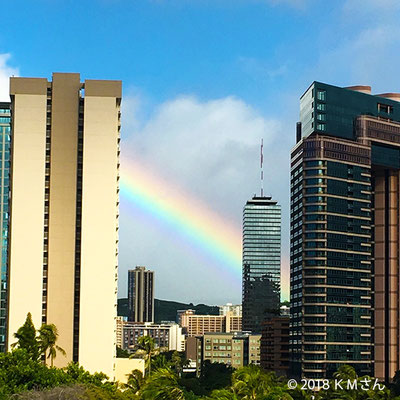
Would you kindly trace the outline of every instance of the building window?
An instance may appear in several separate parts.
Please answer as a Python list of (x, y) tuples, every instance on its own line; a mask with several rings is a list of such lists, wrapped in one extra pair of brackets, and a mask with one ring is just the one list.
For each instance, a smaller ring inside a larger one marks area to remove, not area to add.
[(317, 126), (317, 130), (324, 131), (326, 130), (326, 125), (323, 123), (318, 123)]
[(380, 103), (378, 103), (378, 112), (383, 112), (388, 114), (392, 114), (393, 112), (393, 107), (389, 105)]
[(326, 104), (321, 103), (317, 103), (317, 110), (320, 111), (326, 111)]
[(321, 101), (325, 101), (326, 99), (326, 91), (324, 90), (317, 90), (317, 99)]
[(324, 114), (318, 113), (317, 116), (317, 120), (320, 121), (326, 121), (326, 115)]

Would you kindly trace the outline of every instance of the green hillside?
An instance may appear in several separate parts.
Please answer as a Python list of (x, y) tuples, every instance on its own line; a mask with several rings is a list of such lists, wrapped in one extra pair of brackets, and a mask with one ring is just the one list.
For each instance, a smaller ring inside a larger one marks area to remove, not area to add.
[[(172, 301), (165, 300), (155, 299), (155, 322), (158, 323), (162, 321), (176, 321), (177, 311), (178, 310), (194, 309), (196, 312), (196, 314), (217, 315), (219, 314), (219, 310), (218, 306), (210, 306), (203, 304), (194, 305), (193, 303), (183, 303)], [(119, 298), (118, 301), (118, 315), (128, 317), (128, 298)]]

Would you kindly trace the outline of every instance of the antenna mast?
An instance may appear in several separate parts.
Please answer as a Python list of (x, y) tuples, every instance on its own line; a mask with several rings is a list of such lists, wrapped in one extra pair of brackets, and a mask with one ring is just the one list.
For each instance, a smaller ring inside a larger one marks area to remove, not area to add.
[(263, 139), (261, 139), (261, 144), (260, 151), (261, 149), (260, 156), (260, 160), (261, 178), (261, 197), (265, 196), (264, 195), (264, 179), (263, 162)]

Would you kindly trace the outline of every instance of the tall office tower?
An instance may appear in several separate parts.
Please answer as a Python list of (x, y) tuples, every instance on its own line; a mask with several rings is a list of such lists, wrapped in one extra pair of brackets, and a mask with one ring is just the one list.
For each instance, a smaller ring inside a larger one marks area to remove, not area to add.
[(310, 378), (330, 377), (343, 364), (351, 365), (360, 373), (388, 380), (400, 369), (399, 320), (399, 200), (400, 142), (400, 94), (371, 95), (371, 88), (366, 86), (343, 88), (314, 82), (300, 99), (300, 122), (297, 126), (297, 143), (291, 155), (291, 357), (294, 374)]
[(128, 301), (130, 316), (129, 321), (134, 322), (154, 322), (154, 271), (146, 270), (145, 266), (138, 266), (133, 270), (128, 270)]
[(9, 203), (8, 205), (9, 185), (10, 151), (10, 103), (3, 103), (0, 103), (0, 192), (0, 225), (1, 231), (0, 254), (1, 273), (0, 278), (0, 352), (4, 352), (6, 348), (7, 322), (7, 292), (8, 270), (8, 258), (7, 253), (8, 239)]
[(12, 336), (24, 322), (28, 311), (32, 314), (34, 325), (39, 328), (43, 322), (57, 325), (59, 336), (58, 344), (66, 351), (66, 357), (59, 354), (55, 360), (56, 366), (64, 366), (70, 361), (77, 361), (90, 371), (102, 371), (112, 377), (115, 352), (117, 273), (119, 149), (121, 81), (87, 80), (81, 84), (79, 74), (54, 73), (52, 82), (39, 78), (11, 78), (10, 83), (12, 125), (9, 257), (8, 348), (15, 340)]
[(261, 333), (263, 321), (273, 316), (279, 315), (280, 297), (281, 246), (281, 207), (269, 197), (254, 197), (247, 202), (243, 211), (243, 261), (242, 302), (243, 330)]

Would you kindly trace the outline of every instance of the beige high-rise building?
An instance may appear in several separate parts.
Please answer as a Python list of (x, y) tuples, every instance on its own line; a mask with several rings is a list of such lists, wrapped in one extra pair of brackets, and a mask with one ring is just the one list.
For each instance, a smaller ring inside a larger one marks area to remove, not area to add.
[(179, 323), (188, 337), (202, 335), (206, 333), (228, 332), (241, 331), (242, 329), (242, 316), (235, 316), (229, 311), (224, 315), (196, 315), (194, 310), (189, 309), (179, 313)]
[(65, 357), (59, 354), (55, 360), (56, 366), (64, 366), (71, 361), (76, 361), (91, 372), (101, 371), (112, 377), (114, 372), (116, 328), (117, 258), (118, 246), (118, 200), (121, 81), (87, 80), (81, 83), (79, 74), (54, 73), (52, 82), (41, 78), (11, 78), (10, 86), (12, 122), (11, 177), (9, 256), (8, 347), (15, 341), (13, 335), (23, 323), (28, 312), (32, 314), (34, 325), (39, 328), (42, 323), (54, 323), (59, 331), (58, 345), (67, 351)]

